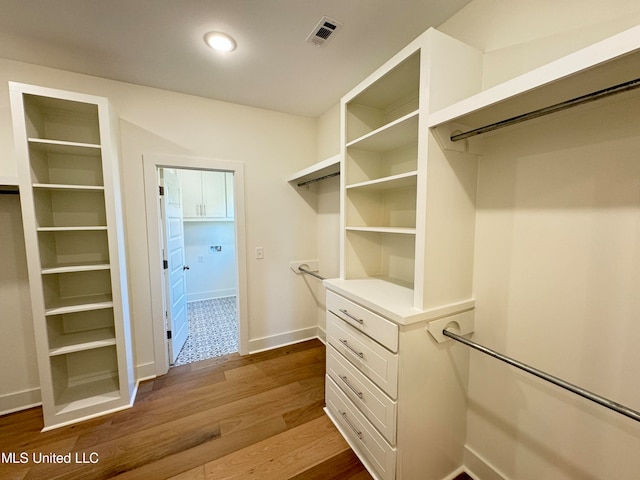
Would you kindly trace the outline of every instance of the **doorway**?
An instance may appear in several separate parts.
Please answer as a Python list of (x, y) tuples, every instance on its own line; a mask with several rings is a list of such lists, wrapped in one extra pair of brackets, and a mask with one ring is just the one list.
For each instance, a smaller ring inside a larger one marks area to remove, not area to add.
[[(172, 295), (174, 288), (165, 280), (166, 295), (186, 299), (186, 306), (175, 309), (178, 316), (175, 322), (170, 311), (172, 339), (168, 342), (170, 363), (177, 366), (237, 352), (238, 348), (237, 293), (237, 271), (233, 193), (233, 172), (212, 170), (160, 168), (160, 183), (165, 187), (164, 195), (166, 210), (161, 208), (161, 213), (166, 217), (161, 226), (166, 224), (170, 215), (169, 186), (179, 191), (181, 228), (175, 229), (182, 232), (181, 241), (183, 265), (179, 274), (183, 272), (185, 278), (178, 281), (179, 286), (183, 280), (182, 295)], [(164, 229), (164, 244), (168, 246), (179, 239), (178, 234), (170, 238), (169, 231)], [(171, 256), (171, 248), (165, 248), (165, 256)], [(172, 277), (170, 270), (165, 269), (165, 277)], [(183, 310), (186, 315), (184, 323), (181, 318)]]
[[(164, 374), (172, 364), (179, 365), (238, 351), (246, 354), (247, 336), (245, 253), (244, 246), (244, 212), (243, 167), (241, 163), (180, 156), (144, 155), (143, 160), (144, 168), (154, 340), (154, 352), (157, 374)], [(186, 321), (188, 334), (184, 335)]]

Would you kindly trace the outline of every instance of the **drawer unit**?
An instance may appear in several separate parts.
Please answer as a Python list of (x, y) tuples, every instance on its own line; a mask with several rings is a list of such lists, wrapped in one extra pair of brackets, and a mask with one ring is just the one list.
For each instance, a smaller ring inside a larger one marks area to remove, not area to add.
[(398, 352), (398, 325), (355, 303), (330, 291), (327, 291), (326, 298), (326, 308), (334, 314), (381, 344), (393, 352)]
[(327, 316), (327, 341), (346, 358), (351, 362), (379, 387), (394, 399), (397, 398), (398, 356), (387, 349), (363, 333), (348, 324), (340, 318), (328, 311)]
[(388, 444), (378, 431), (368, 422), (364, 416), (351, 402), (327, 374), (326, 381), (326, 400), (327, 408), (332, 418), (355, 451), (365, 458), (373, 467), (383, 480), (395, 480), (396, 449)]
[(330, 345), (327, 348), (327, 373), (341, 389), (344, 393), (361, 411), (366, 417), (392, 445), (396, 443), (396, 402), (392, 400), (359, 370), (347, 360)]

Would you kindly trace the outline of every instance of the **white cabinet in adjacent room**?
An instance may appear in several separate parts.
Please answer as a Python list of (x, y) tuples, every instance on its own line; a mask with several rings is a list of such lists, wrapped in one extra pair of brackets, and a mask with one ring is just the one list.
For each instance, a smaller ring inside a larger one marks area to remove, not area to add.
[(233, 202), (229, 200), (229, 195), (233, 193), (229, 186), (233, 181), (233, 173), (226, 172), (199, 170), (178, 170), (179, 180), (180, 178), (183, 201), (183, 220), (188, 221), (226, 220), (233, 217)]

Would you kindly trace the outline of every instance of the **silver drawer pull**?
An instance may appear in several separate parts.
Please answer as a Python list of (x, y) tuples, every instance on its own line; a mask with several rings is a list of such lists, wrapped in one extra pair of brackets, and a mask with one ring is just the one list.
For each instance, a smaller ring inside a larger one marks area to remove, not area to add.
[(353, 431), (358, 437), (360, 439), (362, 439), (362, 432), (357, 430), (354, 426), (349, 420), (346, 415), (346, 412), (340, 412), (341, 415), (347, 424)]
[(364, 320), (356, 317), (351, 314), (345, 309), (339, 309), (339, 311), (351, 319), (362, 325), (363, 323), (364, 325)]
[(364, 358), (364, 356), (363, 352), (359, 352), (349, 345), (347, 340), (341, 339), (338, 340), (346, 347), (350, 350), (356, 355), (361, 358)]
[(345, 383), (350, 390), (361, 399), (363, 398), (363, 393), (358, 391), (357, 390), (348, 380), (346, 376), (340, 375), (339, 374), (340, 379)]

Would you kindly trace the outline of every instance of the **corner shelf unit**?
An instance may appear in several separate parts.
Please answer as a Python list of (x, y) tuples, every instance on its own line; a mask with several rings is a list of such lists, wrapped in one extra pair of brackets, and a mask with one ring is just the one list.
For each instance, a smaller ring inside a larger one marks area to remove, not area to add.
[(130, 406), (135, 395), (121, 208), (120, 202), (116, 128), (116, 119), (107, 100), (103, 98), (10, 82), (11, 103), (29, 274), (45, 429), (53, 428)]

